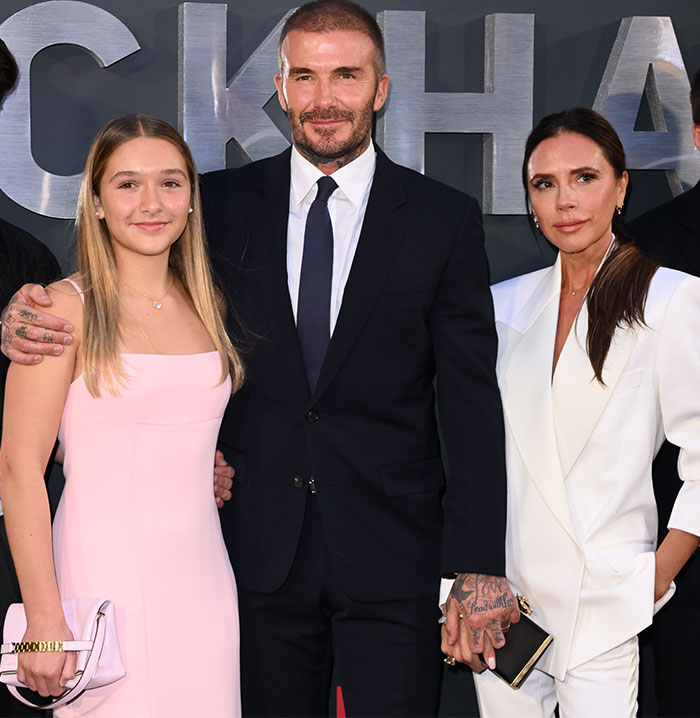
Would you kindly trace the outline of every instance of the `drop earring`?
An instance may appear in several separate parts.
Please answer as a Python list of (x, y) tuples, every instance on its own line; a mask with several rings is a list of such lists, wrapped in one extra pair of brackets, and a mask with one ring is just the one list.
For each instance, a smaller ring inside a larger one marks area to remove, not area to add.
[(537, 229), (540, 230), (540, 225), (537, 217), (534, 213), (532, 216), (532, 218), (534, 223)]
[(621, 215), (622, 211), (622, 206), (616, 206), (616, 213), (619, 215)]

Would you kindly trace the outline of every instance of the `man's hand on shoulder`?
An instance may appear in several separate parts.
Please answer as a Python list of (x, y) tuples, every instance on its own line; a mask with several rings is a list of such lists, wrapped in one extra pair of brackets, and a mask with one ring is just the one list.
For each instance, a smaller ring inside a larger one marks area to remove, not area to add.
[(72, 324), (61, 318), (39, 311), (36, 307), (50, 307), (52, 302), (45, 289), (40, 285), (26, 284), (14, 295), (0, 317), (2, 328), (1, 348), (4, 355), (14, 362), (27, 365), (35, 364), (42, 360), (43, 354), (56, 355), (62, 354), (64, 346), (72, 343), (73, 339), (70, 333), (74, 330)]
[(446, 604), (447, 625), (446, 629), (448, 644), (453, 645), (464, 642), (464, 633), (471, 654), (482, 654), (487, 665), (491, 668), (495, 667), (495, 649), (504, 646), (506, 641), (504, 634), (510, 625), (520, 620), (520, 614), (517, 602), (505, 577), (464, 573), (457, 575)]

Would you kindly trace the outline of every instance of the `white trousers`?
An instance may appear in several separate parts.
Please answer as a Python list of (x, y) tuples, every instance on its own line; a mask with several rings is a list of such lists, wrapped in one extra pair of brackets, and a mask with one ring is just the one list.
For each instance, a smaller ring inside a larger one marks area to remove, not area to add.
[(636, 636), (617, 647), (568, 671), (563, 682), (535, 668), (517, 691), (487, 670), (474, 676), (481, 718), (553, 718), (555, 706), (559, 704), (559, 718), (634, 718), (637, 713), (637, 704), (639, 661), (638, 641)]

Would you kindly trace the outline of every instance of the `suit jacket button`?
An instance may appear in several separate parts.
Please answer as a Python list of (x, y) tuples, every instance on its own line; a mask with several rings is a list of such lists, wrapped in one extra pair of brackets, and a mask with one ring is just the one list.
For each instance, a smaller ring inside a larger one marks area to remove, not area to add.
[(295, 487), (296, 488), (301, 489), (305, 487), (306, 483), (303, 478), (299, 476), (295, 476), (293, 479), (293, 483)]
[(306, 419), (309, 423), (313, 423), (317, 421), (319, 418), (319, 414), (314, 410), (309, 410), (306, 415)]

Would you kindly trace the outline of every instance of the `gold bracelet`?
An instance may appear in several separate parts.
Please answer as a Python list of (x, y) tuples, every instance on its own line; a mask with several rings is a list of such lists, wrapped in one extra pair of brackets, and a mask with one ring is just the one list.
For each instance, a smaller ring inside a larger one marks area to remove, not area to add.
[(23, 641), (21, 642), (13, 642), (12, 654), (36, 652), (64, 652), (63, 645), (63, 641)]

